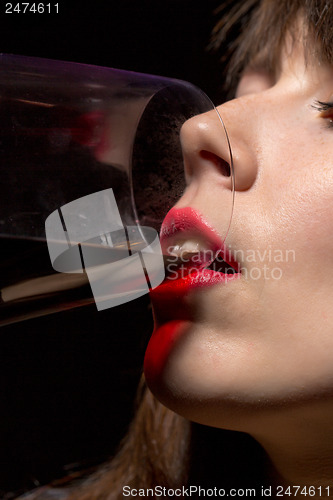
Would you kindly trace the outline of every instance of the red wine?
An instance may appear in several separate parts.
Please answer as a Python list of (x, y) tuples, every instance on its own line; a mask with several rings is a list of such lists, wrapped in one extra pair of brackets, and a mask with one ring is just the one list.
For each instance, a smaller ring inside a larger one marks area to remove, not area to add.
[(2, 257), (0, 265), (0, 288), (1, 292), (0, 315), (0, 326), (17, 322), (32, 318), (87, 305), (94, 303), (94, 299), (85, 273), (79, 274), (59, 273), (53, 270), (50, 260), (46, 240), (0, 237), (1, 253)]
[[(0, 326), (79, 307), (94, 304), (94, 297), (83, 265), (82, 272), (74, 273), (62, 273), (54, 270), (51, 263), (46, 239), (9, 237), (0, 237), (0, 243), (2, 259), (0, 266)], [(129, 249), (128, 242), (119, 239), (114, 247), (88, 242), (81, 245), (94, 246), (94, 256), (97, 266), (118, 261), (128, 256), (131, 251), (139, 251), (147, 245), (142, 239), (136, 243), (131, 242), (131, 250)]]

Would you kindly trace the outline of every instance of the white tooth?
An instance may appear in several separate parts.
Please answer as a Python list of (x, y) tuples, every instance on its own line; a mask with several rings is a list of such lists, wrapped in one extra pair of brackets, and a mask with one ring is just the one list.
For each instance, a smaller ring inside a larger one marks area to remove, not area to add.
[(187, 240), (182, 243), (177, 244), (173, 246), (170, 252), (171, 255), (180, 256), (184, 254), (197, 253), (203, 250), (205, 250), (204, 249), (200, 242), (199, 242), (195, 240)]

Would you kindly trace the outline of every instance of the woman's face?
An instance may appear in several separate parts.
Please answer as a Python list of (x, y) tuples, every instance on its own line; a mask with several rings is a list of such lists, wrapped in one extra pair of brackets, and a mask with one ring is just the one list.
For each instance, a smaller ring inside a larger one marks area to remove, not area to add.
[[(167, 406), (190, 419), (210, 425), (246, 430), (251, 421), (251, 412), (295, 404), (327, 398), (333, 387), (333, 112), (320, 110), (317, 101), (333, 102), (333, 68), (311, 59), (306, 61), (301, 44), (287, 44), (282, 54), (280, 70), (275, 78), (261, 70), (248, 69), (240, 81), (236, 98), (218, 107), (228, 132), (234, 159), (236, 193), (233, 219), (225, 245), (227, 252), (225, 256), (240, 273), (229, 279), (222, 279), (223, 275), (205, 276), (205, 271), (198, 270), (190, 284), (182, 285), (182, 280), (177, 280), (164, 292), (162, 286), (153, 291), (152, 298), (156, 326), (147, 349), (145, 360), (145, 372), (148, 384), (157, 397)], [(183, 126), (182, 141), (188, 184), (185, 194), (167, 219), (161, 235), (162, 248), (193, 249), (213, 249), (225, 229), (224, 208), (230, 197), (230, 180), (221, 161), (228, 156), (221, 139), (221, 129), (217, 117), (211, 112), (192, 119)]]

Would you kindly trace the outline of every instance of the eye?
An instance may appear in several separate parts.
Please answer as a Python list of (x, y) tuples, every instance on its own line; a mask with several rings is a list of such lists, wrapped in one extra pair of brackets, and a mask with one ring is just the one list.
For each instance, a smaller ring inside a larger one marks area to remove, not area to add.
[(320, 113), (319, 117), (324, 119), (327, 120), (326, 124), (328, 128), (333, 128), (333, 101), (329, 102), (317, 101), (311, 106), (315, 109)]

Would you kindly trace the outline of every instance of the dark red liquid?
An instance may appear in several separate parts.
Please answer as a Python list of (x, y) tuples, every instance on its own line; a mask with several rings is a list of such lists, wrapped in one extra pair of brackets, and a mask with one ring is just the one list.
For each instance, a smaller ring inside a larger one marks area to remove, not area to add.
[(1, 251), (0, 278), (1, 299), (0, 310), (0, 326), (17, 322), (32, 318), (87, 305), (94, 302), (91, 290), (85, 274), (73, 275), (58, 273), (53, 270), (50, 260), (46, 241), (34, 239), (10, 238), (0, 237), (0, 244)]

